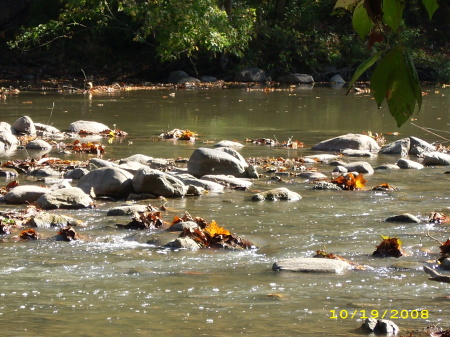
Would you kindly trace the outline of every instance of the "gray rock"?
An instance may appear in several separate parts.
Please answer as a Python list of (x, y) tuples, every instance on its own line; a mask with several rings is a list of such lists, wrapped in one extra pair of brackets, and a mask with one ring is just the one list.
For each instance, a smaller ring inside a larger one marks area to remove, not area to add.
[(67, 179), (58, 179), (56, 182), (55, 179), (44, 178), (45, 183), (47, 184), (51, 184), (52, 185), (48, 188), (52, 191), (64, 188), (67, 188), (72, 187), (71, 182), (71, 180)]
[(31, 203), (35, 201), (40, 197), (49, 191), (49, 189), (42, 187), (34, 185), (19, 185), (11, 190), (5, 194), (4, 198), (7, 203), (14, 204), (18, 204)]
[(166, 246), (168, 248), (177, 249), (181, 249), (196, 250), (201, 248), (199, 244), (195, 241), (192, 239), (188, 237), (183, 237), (185, 238), (177, 238), (173, 241), (169, 242)]
[(215, 174), (220, 175), (222, 174), (227, 175), (232, 175), (238, 177), (246, 177), (246, 168), (248, 164), (238, 159), (234, 156), (218, 149), (198, 148), (192, 154), (187, 164), (188, 172), (196, 177)]
[(224, 190), (224, 186), (221, 184), (211, 181), (207, 180), (199, 179), (189, 174), (178, 174), (174, 176), (176, 177), (182, 181), (186, 185), (191, 185), (200, 187), (211, 192), (218, 193), (222, 193)]
[(75, 168), (75, 169), (68, 171), (64, 174), (64, 178), (68, 179), (72, 179), (76, 180), (80, 179), (90, 171), (84, 168)]
[(242, 165), (242, 166), (247, 167), (248, 165), (248, 164), (245, 159), (239, 152), (232, 148), (228, 147), (220, 147), (216, 149), (219, 151), (221, 151), (229, 154), (236, 158)]
[(342, 75), (337, 74), (333, 76), (332, 76), (330, 80), (330, 82), (337, 83), (345, 83), (345, 80), (340, 76)]
[(247, 189), (252, 185), (252, 182), (248, 180), (228, 175), (206, 175), (199, 178), (202, 180), (206, 180), (218, 183), (228, 187)]
[(399, 330), (398, 326), (392, 321), (390, 320), (380, 319), (382, 320), (376, 320), (372, 318), (367, 318), (364, 322), (361, 327), (364, 330), (368, 332), (372, 332), (378, 335), (394, 336), (398, 334)]
[(359, 162), (354, 162), (346, 164), (345, 167), (348, 171), (349, 172), (355, 172), (369, 174), (373, 174), (374, 172), (374, 170), (370, 163), (362, 161), (357, 161)]
[(201, 82), (204, 83), (212, 83), (217, 82), (217, 78), (213, 76), (201, 76), (200, 79)]
[(302, 197), (298, 193), (291, 191), (287, 188), (281, 187), (282, 188), (277, 188), (273, 189), (253, 195), (252, 200), (255, 201), (262, 201), (266, 200), (271, 201), (285, 200), (290, 201), (297, 201), (301, 199)]
[(235, 75), (234, 80), (237, 82), (265, 82), (266, 80), (266, 74), (264, 70), (257, 68), (245, 68), (236, 72)]
[(403, 159), (399, 159), (396, 164), (399, 168), (404, 169), (417, 169), (419, 170), (424, 168), (424, 165), (421, 164), (412, 160), (401, 158)]
[(332, 172), (339, 173), (347, 173), (348, 171), (348, 169), (346, 167), (339, 165), (335, 167)]
[(259, 175), (255, 165), (249, 165), (245, 168), (246, 174), (246, 176), (249, 178), (255, 179), (259, 179)]
[(104, 167), (119, 167), (119, 165), (113, 162), (98, 158), (91, 158), (88, 164), (90, 168), (96, 169)]
[(53, 126), (40, 123), (34, 123), (35, 127), (37, 131), (45, 131), (46, 133), (53, 134), (57, 134), (61, 133), (61, 131)]
[(380, 148), (376, 141), (372, 138), (366, 135), (358, 134), (352, 134), (351, 133), (326, 140), (325, 140), (313, 146), (311, 150), (324, 151), (341, 151), (346, 149), (365, 150), (370, 151), (377, 152)]
[(295, 73), (297, 74), (289, 74), (278, 77), (278, 81), (282, 83), (289, 84), (309, 84), (314, 83), (314, 79), (311, 75), (305, 74)]
[(0, 122), (0, 132), (4, 132), (13, 134), (13, 135), (17, 133), (12, 127), (11, 124), (10, 124), (6, 122)]
[(427, 166), (440, 165), (444, 166), (446, 165), (450, 165), (450, 154), (447, 154), (439, 152), (431, 152), (425, 154), (423, 160), (423, 165)]
[(152, 158), (154, 159), (150, 159), (146, 164), (147, 165), (151, 168), (153, 169), (162, 170), (170, 169), (173, 165), (173, 161), (169, 159), (159, 158)]
[(409, 154), (410, 148), (410, 138), (405, 138), (401, 139), (383, 146), (380, 151), (381, 153), (386, 154), (395, 154), (403, 156), (405, 156)]
[(193, 230), (197, 228), (198, 228), (198, 224), (196, 222), (192, 221), (180, 221), (175, 224), (170, 226), (167, 230), (170, 231), (183, 231), (184, 229), (188, 229)]
[(89, 121), (79, 120), (80, 121), (72, 122), (69, 126), (70, 133), (71, 132), (75, 133), (79, 133), (82, 131), (89, 133), (96, 134), (100, 133), (106, 130), (110, 130), (110, 129), (107, 125), (97, 122), (93, 121)]
[(148, 168), (148, 166), (147, 165), (136, 162), (129, 161), (129, 162), (124, 163), (119, 165), (118, 167), (134, 175), (141, 169)]
[(134, 192), (139, 193), (148, 193), (152, 194), (156, 196), (173, 197), (181, 197), (186, 195), (187, 190), (187, 186), (179, 179), (171, 175), (155, 169), (148, 168), (142, 169), (137, 172), (132, 180), (132, 184)]
[(108, 167), (104, 167), (90, 172), (81, 178), (78, 183), (78, 187), (82, 189), (85, 193), (90, 194), (92, 188), (96, 196), (107, 196), (115, 198), (123, 198), (131, 194), (132, 186), (131, 182), (133, 178), (133, 175), (126, 171), (115, 167), (110, 168)]
[(40, 176), (44, 177), (51, 176), (60, 176), (61, 174), (60, 172), (55, 170), (55, 169), (48, 167), (43, 167), (43, 168), (32, 170), (30, 173), (30, 175), (35, 176)]
[(132, 215), (136, 212), (144, 212), (148, 209), (146, 205), (127, 205), (125, 206), (118, 206), (111, 209), (107, 211), (107, 216), (119, 216)]
[(319, 172), (303, 172), (299, 174), (299, 177), (310, 180), (316, 180), (325, 179), (328, 177), (324, 174)]
[(120, 159), (119, 164), (121, 164), (129, 162), (137, 162), (141, 164), (147, 165), (148, 163), (149, 162), (154, 159), (153, 157), (141, 154), (135, 154), (131, 156), (126, 158)]
[(61, 227), (72, 226), (70, 227), (80, 226), (81, 222), (71, 217), (63, 215), (56, 214), (52, 214), (44, 212), (45, 213), (37, 213), (31, 220), (29, 225), (40, 228)]
[(396, 164), (383, 164), (374, 168), (374, 170), (397, 170), (401, 168)]
[(419, 223), (421, 222), (420, 219), (413, 215), (408, 213), (404, 213), (406, 214), (402, 214), (389, 217), (384, 221), (387, 222), (406, 223)]
[(12, 124), (12, 127), (15, 131), (17, 133), (31, 135), (35, 135), (36, 133), (36, 129), (34, 123), (30, 117), (28, 116), (24, 116), (19, 118)]
[(214, 147), (227, 147), (236, 148), (240, 148), (244, 147), (244, 145), (238, 142), (226, 140), (222, 140), (215, 144)]
[(2, 131), (4, 130), (0, 131), (0, 142), (4, 143), (6, 148), (16, 147), (19, 143), (19, 142), (16, 136), (10, 132), (8, 131)]
[(337, 274), (342, 274), (353, 267), (349, 263), (341, 260), (324, 258), (287, 258), (289, 259), (284, 259), (277, 262), (273, 265), (272, 269), (276, 271), (306, 272), (322, 273)]
[(52, 147), (49, 143), (45, 141), (40, 139), (35, 139), (37, 140), (30, 141), (30, 142), (26, 144), (25, 148), (27, 149), (36, 150), (51, 150), (52, 148)]
[(64, 188), (46, 193), (37, 199), (36, 201), (42, 209), (78, 209), (90, 207), (94, 203), (91, 197), (79, 188), (75, 187), (70, 187), (68, 188)]
[(436, 150), (435, 146), (419, 138), (411, 136), (410, 139), (410, 149), (409, 154), (414, 155), (418, 155), (423, 153), (432, 152)]
[(193, 185), (188, 185), (188, 186), (187, 190), (186, 195), (200, 196), (201, 195), (205, 192), (205, 189), (201, 187)]
[(353, 157), (374, 157), (375, 155), (371, 152), (367, 150), (360, 150), (348, 149), (344, 149), (346, 150), (342, 150), (341, 153), (346, 156)]
[(320, 182), (317, 182), (313, 188), (313, 189), (320, 190), (337, 190), (341, 191), (342, 189), (334, 183), (322, 181), (318, 181)]
[(168, 79), (168, 83), (178, 83), (182, 84), (189, 83), (200, 83), (200, 80), (196, 78), (192, 77), (185, 72), (180, 70), (176, 70), (178, 71), (172, 71), (169, 75)]
[(441, 261), (441, 267), (446, 270), (450, 270), (450, 258), (445, 258), (445, 259)]

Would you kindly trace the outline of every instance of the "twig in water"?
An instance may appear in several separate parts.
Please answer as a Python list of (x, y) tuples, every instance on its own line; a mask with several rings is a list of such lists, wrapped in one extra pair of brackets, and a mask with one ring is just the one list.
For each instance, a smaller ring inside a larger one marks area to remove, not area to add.
[(50, 120), (52, 116), (52, 115), (55, 105), (54, 101), (52, 107), (49, 118), (46, 125), (49, 126)]

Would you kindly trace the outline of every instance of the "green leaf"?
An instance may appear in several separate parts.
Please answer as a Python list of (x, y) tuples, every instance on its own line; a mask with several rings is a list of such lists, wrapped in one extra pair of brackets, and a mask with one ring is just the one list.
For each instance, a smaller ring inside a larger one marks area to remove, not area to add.
[(352, 6), (356, 4), (359, 0), (338, 0), (335, 5), (333, 10), (337, 9), (338, 8), (345, 8), (347, 9)]
[(362, 74), (368, 69), (376, 62), (379, 60), (382, 54), (382, 51), (379, 51), (368, 59), (362, 62), (358, 67), (352, 77), (351, 81), (349, 82), (347, 94), (351, 89), (352, 87)]
[(439, 7), (438, 2), (437, 0), (422, 0), (422, 2), (428, 13), (429, 17), (430, 21), (431, 20), (434, 13)]
[(361, 0), (357, 5), (353, 13), (352, 22), (355, 30), (361, 38), (361, 39), (365, 39), (366, 36), (372, 28), (373, 24), (370, 18), (364, 5), (364, 0)]
[(414, 112), (417, 101), (420, 110), (422, 101), (420, 85), (417, 74), (408, 52), (401, 47), (396, 47), (389, 52), (378, 64), (371, 78), (371, 87), (375, 99), (379, 107), (386, 98), (389, 110), (392, 116), (396, 119), (398, 127), (404, 124)]
[(397, 32), (399, 26), (402, 20), (404, 8), (404, 0), (383, 0), (383, 21), (395, 32)]

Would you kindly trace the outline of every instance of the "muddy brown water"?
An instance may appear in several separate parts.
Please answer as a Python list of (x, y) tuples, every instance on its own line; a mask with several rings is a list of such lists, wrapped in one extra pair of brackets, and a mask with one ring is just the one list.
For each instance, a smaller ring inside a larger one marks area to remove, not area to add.
[[(347, 191), (317, 191), (301, 178), (283, 177), (280, 183), (265, 177), (256, 182), (250, 191), (234, 191), (168, 200), (165, 221), (186, 211), (209, 221), (214, 220), (232, 232), (256, 243), (261, 248), (253, 251), (223, 251), (219, 250), (173, 251), (162, 249), (177, 234), (117, 230), (110, 225), (129, 222), (129, 217), (106, 217), (106, 210), (121, 203), (99, 201), (95, 210), (59, 211), (84, 221), (87, 226), (76, 230), (87, 239), (70, 243), (47, 240), (16, 242), (5, 236), (1, 237), (0, 336), (59, 336), (67, 334), (79, 336), (165, 336), (172, 334), (191, 336), (358, 336), (363, 317), (371, 314), (392, 318), (404, 333), (410, 329), (421, 329), (434, 324), (446, 328), (450, 328), (449, 285), (431, 282), (421, 268), (428, 261), (435, 259), (439, 250), (436, 242), (424, 236), (427, 232), (444, 242), (449, 235), (449, 225), (433, 225), (425, 222), (430, 212), (441, 211), (450, 213), (448, 167), (435, 167), (421, 170), (379, 171), (365, 177), (369, 188), (385, 181), (399, 188), (399, 192)], [(169, 95), (172, 91), (142, 91), (103, 95), (59, 94), (50, 92), (30, 93), (23, 92), (0, 103), (1, 120), (11, 123), (20, 116), (29, 115), (35, 122), (48, 123), (64, 131), (75, 120), (95, 120), (128, 132), (127, 139), (106, 144), (104, 159), (123, 158), (136, 153), (165, 158), (189, 157), (194, 149), (224, 139), (243, 142), (247, 139), (274, 138), (281, 142), (290, 139), (302, 141), (306, 146), (297, 150), (248, 144), (240, 151), (245, 157), (261, 156), (291, 158), (312, 154), (310, 147), (321, 140), (351, 132), (401, 132), (398, 136), (386, 136), (387, 142), (407, 136), (414, 135), (430, 142), (446, 142), (433, 133), (449, 138), (450, 89), (426, 87), (422, 111), (414, 116), (416, 125), (434, 129), (429, 132), (410, 124), (398, 129), (384, 106), (379, 111), (369, 95), (345, 95), (345, 89), (297, 87), (290, 91), (267, 92), (241, 89), (219, 90), (177, 90), (174, 97)], [(271, 271), (272, 263), (283, 258), (312, 256), (317, 249), (324, 249), (369, 267), (364, 271), (350, 271), (343, 275), (298, 274)], [(371, 255), (381, 235), (397, 236), (402, 240), (406, 256), (400, 258), (375, 259)], [(284, 186), (301, 194), (303, 198), (297, 202), (251, 202), (254, 191)], [(200, 140), (193, 142), (157, 141), (158, 134), (174, 128), (190, 129), (200, 134)], [(388, 216), (408, 212), (424, 220), (419, 224), (384, 223)], [(398, 156), (379, 155), (368, 160), (374, 167), (382, 163), (396, 163)], [(1, 158), (25, 158), (34, 154), (19, 149)], [(89, 155), (51, 153), (56, 156), (73, 160), (88, 159)], [(42, 237), (52, 237), (57, 229), (41, 229)], [(317, 163), (318, 170), (330, 175), (332, 167)], [(27, 183), (27, 177), (20, 176), (20, 184)], [(160, 205), (159, 200), (140, 201)], [(13, 206), (0, 205), (2, 211)], [(9, 182), (1, 177), (0, 185)]]

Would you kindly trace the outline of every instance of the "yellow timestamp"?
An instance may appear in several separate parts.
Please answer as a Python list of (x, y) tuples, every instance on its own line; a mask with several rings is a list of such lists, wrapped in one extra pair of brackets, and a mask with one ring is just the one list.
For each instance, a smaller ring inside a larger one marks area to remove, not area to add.
[(376, 310), (347, 310), (343, 309), (341, 310), (330, 310), (330, 319), (352, 319), (357, 318), (362, 319), (366, 319), (370, 318), (375, 319), (429, 319), (429, 314), (428, 310), (398, 310), (394, 309)]

